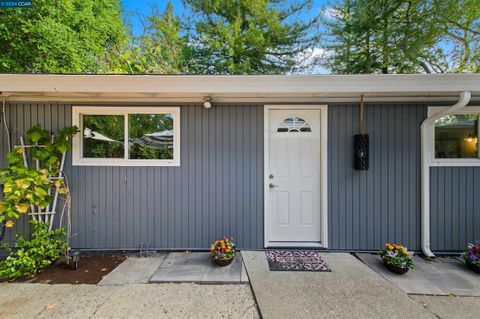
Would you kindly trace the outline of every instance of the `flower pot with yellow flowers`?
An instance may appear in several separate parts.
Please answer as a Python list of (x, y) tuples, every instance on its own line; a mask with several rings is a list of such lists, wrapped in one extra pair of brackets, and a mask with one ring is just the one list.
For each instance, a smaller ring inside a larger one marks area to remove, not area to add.
[(235, 244), (232, 238), (225, 237), (220, 240), (216, 240), (214, 244), (211, 247), (211, 252), (212, 258), (215, 263), (220, 266), (226, 266), (232, 263), (236, 252), (235, 249)]
[(384, 265), (391, 271), (398, 274), (406, 274), (409, 270), (414, 268), (413, 253), (409, 252), (405, 246), (387, 243), (382, 251), (380, 252)]

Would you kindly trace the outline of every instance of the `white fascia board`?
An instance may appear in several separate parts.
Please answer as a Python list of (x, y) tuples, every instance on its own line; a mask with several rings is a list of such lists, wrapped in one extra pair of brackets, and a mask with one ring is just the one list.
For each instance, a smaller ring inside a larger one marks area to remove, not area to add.
[(361, 75), (276, 75), (254, 76), (204, 76), (182, 75), (51, 75), (29, 74), (0, 74), (0, 91), (4, 95), (14, 92), (18, 94), (27, 93), (138, 93), (166, 94), (170, 95), (191, 94), (223, 94), (256, 95), (260, 97), (264, 95), (275, 94), (336, 94), (349, 93), (374, 94), (378, 93), (391, 94), (400, 93), (445, 94), (463, 91), (480, 92), (480, 74), (426, 74), (404, 75), (383, 75), (379, 74)]

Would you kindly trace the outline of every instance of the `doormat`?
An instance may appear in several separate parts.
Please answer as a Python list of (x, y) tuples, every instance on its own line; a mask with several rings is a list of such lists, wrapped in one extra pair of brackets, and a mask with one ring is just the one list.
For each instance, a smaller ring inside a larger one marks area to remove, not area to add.
[(330, 272), (331, 270), (326, 261), (321, 257), (317, 251), (311, 250), (269, 250), (265, 251), (270, 270), (271, 271), (309, 271)]

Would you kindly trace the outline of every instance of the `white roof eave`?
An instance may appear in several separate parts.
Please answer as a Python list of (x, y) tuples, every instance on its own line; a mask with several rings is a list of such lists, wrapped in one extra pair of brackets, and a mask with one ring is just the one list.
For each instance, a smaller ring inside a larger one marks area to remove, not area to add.
[(2, 96), (14, 95), (12, 101), (24, 97), (53, 100), (71, 99), (81, 101), (93, 100), (114, 101), (118, 99), (145, 101), (169, 101), (177, 99), (184, 102), (197, 101), (203, 97), (208, 96), (220, 101), (276, 101), (315, 101), (332, 99), (347, 100), (363, 94), (367, 97), (381, 99), (414, 99), (418, 97), (435, 100), (455, 98), (462, 91), (470, 91), (474, 97), (480, 97), (480, 74), (429, 74), (395, 75), (372, 74), (368, 75), (271, 75), (251, 76), (247, 75), (211, 76), (176, 75), (78, 75), (0, 74), (0, 91)]

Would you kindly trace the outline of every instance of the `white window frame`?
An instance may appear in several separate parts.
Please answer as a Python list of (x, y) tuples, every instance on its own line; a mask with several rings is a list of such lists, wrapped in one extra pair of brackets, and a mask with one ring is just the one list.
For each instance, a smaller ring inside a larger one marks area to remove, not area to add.
[[(74, 106), (72, 109), (72, 125), (76, 125), (81, 132), (75, 135), (72, 141), (73, 145), (72, 150), (72, 165), (77, 166), (180, 166), (180, 107), (110, 107), (88, 106)], [(83, 158), (82, 146), (83, 129), (81, 120), (83, 115), (121, 115), (125, 116), (124, 127), (125, 135), (124, 137), (126, 146), (128, 142), (128, 114), (173, 114), (173, 129), (174, 133), (173, 140), (173, 159), (128, 159), (128, 152), (125, 151), (124, 158)]]
[[(435, 125), (433, 122), (428, 129), (428, 137), (430, 141), (426, 146), (426, 153), (427, 157), (430, 161), (429, 166), (480, 166), (480, 158), (435, 158)], [(454, 112), (453, 111), (452, 115), (480, 114), (480, 107), (466, 107)], [(428, 117), (429, 117), (448, 108), (444, 106), (429, 106), (428, 109)]]

